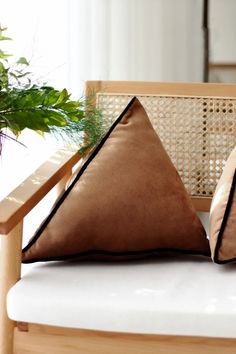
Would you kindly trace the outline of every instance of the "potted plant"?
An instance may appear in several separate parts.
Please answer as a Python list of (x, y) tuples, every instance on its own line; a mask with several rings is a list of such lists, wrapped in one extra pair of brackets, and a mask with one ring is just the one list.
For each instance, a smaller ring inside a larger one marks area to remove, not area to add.
[[(82, 98), (78, 100), (71, 100), (70, 95), (66, 89), (59, 90), (45, 84), (35, 84), (32, 79), (32, 75), (29, 69), (29, 63), (26, 58), (22, 57), (17, 60), (13, 66), (8, 62), (11, 55), (0, 49), (0, 156), (2, 151), (2, 144), (5, 139), (11, 139), (16, 141), (20, 133), (27, 128), (43, 135), (45, 133), (52, 133), (63, 138), (67, 142), (75, 142), (80, 148), (86, 139), (86, 145), (83, 145), (83, 149), (93, 146), (98, 141), (102, 134), (101, 113), (91, 105), (89, 98)], [(11, 39), (5, 35), (6, 28), (0, 28), (0, 43)]]

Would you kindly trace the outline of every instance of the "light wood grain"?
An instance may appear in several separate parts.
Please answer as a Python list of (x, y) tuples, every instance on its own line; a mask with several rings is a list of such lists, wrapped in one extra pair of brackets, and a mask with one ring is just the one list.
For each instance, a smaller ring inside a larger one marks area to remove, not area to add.
[(224, 339), (197, 337), (171, 336), (118, 333), (81, 330), (71, 329), (29, 324), (28, 328), (28, 332), (20, 332), (16, 327), (15, 332), (15, 342), (14, 353), (17, 354), (108, 354), (198, 354), (235, 354), (236, 348), (236, 339)]
[(230, 69), (228, 70), (236, 69), (236, 63), (234, 62), (212, 62), (210, 63), (209, 64), (209, 68), (212, 69), (227, 69), (225, 70)]
[(68, 181), (70, 181), (72, 174), (72, 170), (70, 169), (60, 181), (56, 184), (55, 189), (56, 199), (58, 199), (62, 196), (65, 191), (67, 187)]
[(62, 150), (55, 153), (28, 178), (18, 187), (3, 200), (0, 203), (0, 233), (6, 235), (20, 222), (49, 191), (67, 174), (78, 161), (80, 159), (80, 155), (76, 152), (66, 150)]
[(89, 93), (99, 92), (118, 93), (141, 94), (156, 94), (165, 95), (196, 96), (215, 97), (236, 98), (236, 84), (203, 83), (173, 83), (132, 81), (87, 81), (86, 86), (86, 92)]
[(0, 270), (0, 354), (12, 354), (13, 338), (14, 322), (9, 319), (7, 315), (6, 306), (6, 297), (9, 290), (20, 278), (21, 264), (22, 233), (23, 229), (23, 222), (21, 221), (10, 233), (7, 237), (3, 236), (0, 237), (1, 247)]

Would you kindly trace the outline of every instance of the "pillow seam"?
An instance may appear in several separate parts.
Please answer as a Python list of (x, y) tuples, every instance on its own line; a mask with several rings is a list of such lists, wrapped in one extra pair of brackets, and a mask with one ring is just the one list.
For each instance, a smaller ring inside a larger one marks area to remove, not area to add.
[(93, 255), (95, 256), (98, 255), (117, 256), (115, 257), (134, 255), (132, 256), (138, 255), (136, 256), (141, 255), (145, 256), (145, 258), (151, 257), (155, 253), (166, 253), (170, 252), (184, 254), (192, 255), (196, 255), (210, 257), (209, 253), (202, 252), (194, 250), (181, 249), (173, 248), (156, 248), (152, 249), (136, 251), (125, 251), (117, 252), (102, 250), (92, 250), (80, 252), (72, 255), (59, 256), (51, 257), (39, 258), (32, 260), (27, 261), (23, 261), (23, 263), (27, 264), (28, 263), (33, 263), (41, 261), (42, 262), (52, 261), (69, 260), (75, 259), (81, 257)]

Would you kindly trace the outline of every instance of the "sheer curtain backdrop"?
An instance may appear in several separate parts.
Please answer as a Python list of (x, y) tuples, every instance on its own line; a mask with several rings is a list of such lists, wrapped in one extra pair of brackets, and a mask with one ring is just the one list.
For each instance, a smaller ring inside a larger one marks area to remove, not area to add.
[(86, 79), (136, 80), (159, 81), (202, 81), (202, 31), (201, 27), (202, 7), (202, 0), (79, 0), (70, 0), (68, 4), (68, 22), (69, 54), (69, 83), (73, 92), (81, 90)]
[(202, 0), (55, 0), (9, 0), (1, 3), (0, 22), (2, 26), (7, 26), (9, 35), (14, 39), (9, 46), (10, 50), (17, 56), (26, 55), (31, 61), (33, 70), (36, 76), (60, 88), (66, 86), (76, 95), (80, 95), (83, 90), (84, 81), (88, 79), (148, 80), (169, 81), (202, 81)]
[[(31, 68), (36, 78), (60, 88), (67, 87), (75, 99), (83, 94), (84, 82), (89, 79), (138, 80), (163, 81), (202, 81), (202, 31), (201, 27), (202, 5), (202, 0), (47, 0), (10, 0), (1, 2), (0, 24), (9, 28), (7, 34), (14, 39), (9, 43), (0, 42), (10, 53), (14, 53), (14, 57), (26, 56), (31, 61)], [(21, 140), (27, 144), (28, 149), (23, 148), (11, 142), (5, 144), (1, 161), (0, 186), (0, 196), (4, 194), (22, 179), (54, 149), (53, 144), (39, 137), (35, 133), (23, 132)], [(12, 172), (13, 161), (18, 171), (17, 175)]]
[[(0, 25), (8, 28), (7, 34), (14, 39), (9, 43), (0, 43), (16, 58), (23, 56), (27, 57), (31, 63), (31, 70), (34, 74), (35, 78), (61, 89), (67, 87), (72, 94), (73, 99), (83, 96), (84, 82), (89, 79), (169, 81), (202, 81), (202, 32), (201, 28), (202, 0), (45, 0), (0, 0)], [(26, 130), (19, 139), (26, 144), (27, 149), (11, 142), (6, 142), (0, 160), (0, 199), (6, 195), (39, 165), (55, 148), (55, 143), (48, 139), (44, 139)], [(45, 203), (31, 213), (25, 223), (25, 236), (31, 235), (34, 229), (41, 221), (47, 212), (49, 203)]]

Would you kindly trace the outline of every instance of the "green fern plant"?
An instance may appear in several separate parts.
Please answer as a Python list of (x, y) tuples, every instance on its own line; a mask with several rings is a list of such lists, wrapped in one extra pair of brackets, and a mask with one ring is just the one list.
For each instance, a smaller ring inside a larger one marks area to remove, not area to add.
[[(83, 145), (85, 135), (86, 146), (83, 146), (83, 150), (96, 144), (103, 134), (102, 129), (102, 115), (90, 102), (90, 98), (82, 98), (78, 100), (71, 100), (70, 95), (66, 89), (58, 90), (50, 86), (33, 84), (31, 72), (29, 70), (29, 63), (26, 58), (22, 57), (18, 59), (14, 65), (9, 65), (9, 58), (11, 55), (0, 49), (0, 153), (1, 155), (2, 143), (6, 138), (16, 140), (21, 132), (26, 128), (30, 129), (43, 135), (45, 133), (51, 133), (65, 140), (66, 143), (75, 143), (79, 146)], [(7, 41), (12, 39), (4, 35), (6, 28), (0, 28), (0, 41)], [(10, 137), (7, 131), (11, 130), (15, 138)]]

